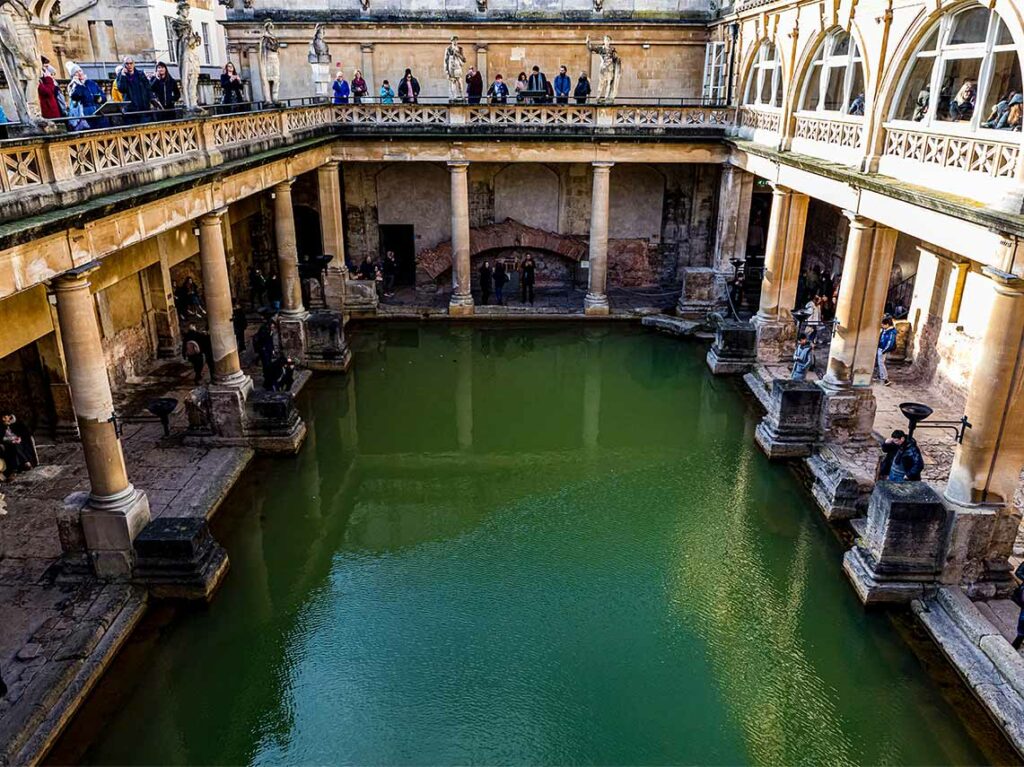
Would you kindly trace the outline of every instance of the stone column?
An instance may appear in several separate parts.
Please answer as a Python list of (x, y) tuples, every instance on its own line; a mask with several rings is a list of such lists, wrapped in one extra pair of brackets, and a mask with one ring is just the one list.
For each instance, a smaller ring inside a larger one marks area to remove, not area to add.
[(736, 259), (745, 259), (753, 189), (755, 178), (753, 174), (731, 165), (723, 165), (722, 170), (718, 203), (718, 213), (713, 267), (715, 271), (716, 285), (719, 300), (723, 305), (727, 300), (728, 285), (732, 278), (735, 270), (731, 260)]
[(485, 93), (490, 84), (490, 79), (488, 73), (488, 46), (485, 44), (477, 44), (475, 48), (476, 52), (476, 67), (482, 77), (484, 85)]
[[(365, 43), (360, 45), (361, 55), (361, 70), (369, 90), (368, 95), (372, 98), (376, 99), (379, 95), (380, 84), (376, 80), (374, 74), (374, 45)], [(397, 85), (393, 83), (393, 87), (397, 94)]]
[(72, 494), (64, 503), (79, 508), (85, 542), (97, 574), (102, 577), (128, 577), (131, 573), (134, 559), (132, 545), (136, 536), (150, 520), (148, 498), (129, 483), (121, 442), (116, 431), (112, 398), (88, 274), (99, 266), (97, 261), (65, 273), (53, 281), (53, 288), (57, 298), (57, 311), (71, 390), (90, 484), (89, 495)]
[(273, 186), (274, 210), (274, 221), (279, 275), (282, 291), (282, 306), (279, 324), (282, 346), (286, 353), (304, 358), (305, 346), (304, 320), (309, 316), (302, 303), (301, 283), (298, 268), (298, 259), (291, 189), (294, 178)]
[(809, 197), (776, 184), (774, 189), (759, 310), (752, 321), (758, 333), (758, 356), (761, 361), (776, 362), (788, 357), (795, 334), (795, 325), (791, 315), (796, 298)]
[(222, 224), (225, 207), (199, 218), (199, 246), (203, 285), (208, 315), (207, 319), (213, 354), (212, 374), (214, 382), (221, 386), (240, 387), (248, 383), (248, 377), (242, 372), (237, 345), (232, 324), (233, 309)]
[(325, 298), (328, 308), (338, 311), (344, 311), (345, 280), (348, 276), (345, 260), (344, 229), (340, 177), (340, 162), (332, 161), (318, 168), (318, 191), (322, 237), (324, 253), (334, 256), (326, 269), (325, 286)]
[(850, 225), (836, 310), (837, 323), (829, 351), (828, 368), (822, 384), (828, 396), (825, 412), (825, 426), (828, 437), (834, 440), (861, 439), (870, 437), (876, 408), (870, 384), (875, 365), (878, 336), (892, 269), (897, 232), (851, 212), (846, 212)]
[(470, 239), (469, 212), (468, 176), (469, 163), (464, 161), (453, 161), (448, 163), (450, 174), (451, 192), (452, 268), (452, 294), (449, 306), (449, 314), (453, 316), (473, 315), (474, 311), (474, 303), (471, 290)]
[(585, 298), (584, 311), (586, 315), (601, 316), (611, 313), (606, 291), (608, 244), (608, 224), (610, 201), (610, 172), (614, 163), (605, 161), (592, 162), (593, 171), (592, 200), (589, 251), (589, 279), (588, 292)]
[(954, 261), (954, 257), (929, 246), (920, 246), (917, 272), (909, 312), (909, 318), (912, 325), (912, 352), (914, 375), (923, 382), (931, 382), (938, 367), (937, 341), (945, 319), (945, 311)]
[(946, 583), (957, 583), (966, 587), (970, 596), (987, 596), (1008, 593), (1013, 583), (1008, 562), (1021, 520), (1021, 512), (1014, 500), (1021, 483), (1021, 467), (1024, 462), (1024, 397), (1020, 397), (1024, 336), (1024, 279), (990, 267), (981, 270), (991, 280), (993, 293), (990, 316), (972, 376), (964, 410), (972, 425), (955, 451), (944, 497), (954, 517), (942, 579)]

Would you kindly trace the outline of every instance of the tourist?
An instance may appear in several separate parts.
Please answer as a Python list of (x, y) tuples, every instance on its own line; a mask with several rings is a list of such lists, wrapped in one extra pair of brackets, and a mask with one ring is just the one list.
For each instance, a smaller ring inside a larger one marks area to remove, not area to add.
[(469, 104), (479, 104), (483, 93), (483, 78), (479, 71), (474, 67), (470, 67), (466, 76), (466, 90), (467, 100)]
[(865, 109), (865, 94), (860, 92), (851, 103), (848, 112), (849, 115), (863, 116)]
[(206, 313), (200, 292), (192, 277), (188, 276), (178, 290), (176, 303), (179, 309), (179, 314), (186, 316), (205, 316)]
[(885, 316), (882, 321), (882, 326), (879, 337), (876, 356), (878, 372), (878, 378), (884, 386), (889, 386), (890, 382), (888, 378), (886, 363), (887, 354), (891, 352), (894, 348), (896, 343), (897, 333), (894, 323), (891, 317)]
[(528, 88), (528, 79), (525, 71), (520, 72), (515, 83), (516, 99), (518, 102), (522, 102), (526, 98), (523, 94)]
[(394, 104), (395, 93), (388, 80), (385, 79), (382, 84), (379, 94), (381, 104)]
[(503, 261), (498, 261), (495, 266), (493, 273), (494, 290), (496, 299), (498, 305), (504, 305), (503, 296), (503, 290), (506, 283), (509, 279)]
[(264, 385), (265, 389), (277, 392), (289, 392), (294, 384), (295, 370), (295, 364), (293, 358), (282, 355), (277, 357), (272, 363), (270, 367), (270, 374), (269, 379), (265, 378)]
[(348, 104), (351, 90), (349, 84), (344, 77), (343, 71), (339, 68), (332, 84), (333, 96), (333, 104)]
[(49, 68), (44, 66), (37, 88), (41, 116), (46, 119), (59, 119), (64, 116), (59, 105), (58, 96), (60, 89)]
[(254, 335), (252, 343), (253, 349), (260, 361), (264, 380), (264, 389), (270, 390), (273, 386), (272, 375), (272, 368), (274, 349), (274, 338), (272, 321), (270, 317), (266, 317)]
[(399, 86), (398, 95), (402, 103), (417, 103), (420, 92), (420, 85), (418, 81), (412, 74), (411, 69), (407, 68), (402, 81)]
[(249, 283), (250, 303), (254, 308), (261, 306), (267, 302), (267, 281), (260, 268), (255, 265), (251, 265), (249, 269)]
[(912, 117), (913, 121), (921, 121), (927, 114), (930, 101), (930, 84), (925, 84), (918, 94), (915, 104), (915, 108)]
[(504, 83), (501, 73), (495, 75), (494, 81), (489, 88), (487, 93), (491, 104), (507, 104), (509, 93), (508, 86)]
[(536, 266), (534, 261), (532, 255), (527, 255), (522, 267), (522, 287), (524, 303), (528, 300), (532, 306), (535, 298), (534, 289), (536, 277)]
[(585, 104), (591, 92), (591, 87), (589, 79), (585, 72), (581, 72), (576, 84), (573, 95), (577, 104)]
[(271, 274), (267, 281), (267, 299), (272, 309), (276, 312), (280, 310), (283, 297), (283, 291), (279, 275), (276, 272)]
[(204, 353), (204, 334), (200, 333), (194, 324), (190, 324), (183, 337), (182, 348), (182, 357), (192, 365), (194, 376), (194, 386), (201, 384), (203, 370), (207, 359)]
[(232, 324), (235, 335), (237, 351), (240, 355), (245, 348), (245, 332), (248, 324), (246, 312), (238, 305), (234, 305), (232, 316)]
[(567, 74), (567, 68), (563, 64), (559, 69), (559, 73), (554, 80), (554, 94), (556, 103), (561, 104), (567, 104), (572, 86), (571, 78)]
[(394, 295), (395, 283), (397, 278), (398, 266), (394, 251), (388, 250), (383, 263), (384, 291), (385, 297), (390, 297)]
[(1010, 128), (1011, 108), (1022, 104), (1022, 94), (1011, 91), (1005, 98), (1001, 100), (994, 106), (986, 120), (980, 126), (985, 128), (1004, 129)]
[(963, 82), (955, 97), (949, 102), (949, 114), (952, 121), (958, 121), (961, 119), (969, 119), (973, 113), (976, 96), (976, 87), (974, 81), (967, 77)]
[(801, 334), (798, 340), (793, 356), (793, 366), (790, 379), (800, 381), (806, 380), (808, 370), (813, 367), (814, 361), (813, 350), (813, 346), (809, 337), (805, 334)]
[(375, 292), (379, 302), (384, 298), (384, 278), (383, 271), (380, 265), (374, 265), (374, 276), (373, 276)]
[(30, 470), (38, 464), (37, 457), (31, 432), (27, 426), (18, 420), (13, 413), (7, 413), (0, 418), (2, 425), (2, 456), (6, 465), (7, 474)]
[(825, 299), (820, 295), (814, 295), (805, 306), (805, 310), (809, 313), (805, 324), (810, 330), (808, 337), (809, 341), (813, 344), (816, 340), (819, 329), (822, 323), (822, 305)]
[[(227, 62), (224, 67), (220, 76), (221, 94), (222, 103), (231, 105), (240, 104), (244, 101), (243, 90), (244, 92), (244, 84), (238, 74), (232, 62)], [(230, 111), (237, 111), (234, 108)]]
[(359, 69), (355, 69), (351, 84), (351, 88), (354, 104), (361, 104), (363, 99), (368, 93), (368, 86)]
[[(532, 72), (528, 80), (527, 91), (546, 94), (548, 91), (548, 80), (545, 74), (540, 69), (536, 64), (532, 69)], [(534, 96), (534, 103), (543, 103), (546, 97)]]
[(493, 274), (489, 262), (485, 260), (480, 268), (478, 273), (481, 295), (481, 302), (484, 306), (489, 304), (493, 282)]
[(518, 256), (513, 259), (511, 264), (506, 264), (505, 268), (506, 274), (506, 288), (511, 295), (518, 295), (521, 303), (525, 303), (524, 285), (521, 279), (521, 263)]
[[(156, 64), (156, 74), (150, 81), (150, 88), (154, 99), (163, 110), (172, 111), (181, 97), (180, 87), (178, 81), (170, 75), (166, 64), (161, 61)], [(161, 117), (170, 117), (173, 115), (161, 115)]]
[(103, 117), (92, 117), (100, 106), (106, 102), (106, 97), (99, 85), (94, 81), (87, 78), (84, 70), (76, 65), (73, 71), (69, 92), (72, 116), (82, 117), (71, 127), (76, 130), (83, 130), (91, 128), (103, 128), (108, 126), (108, 120)]
[(890, 438), (886, 439), (882, 446), (883, 455), (880, 465), (879, 474), (880, 478), (895, 482), (920, 481), (924, 465), (923, 458), (916, 441), (900, 429), (892, 431)]
[(133, 58), (129, 56), (124, 59), (123, 67), (116, 80), (116, 86), (126, 104), (126, 120), (129, 124), (150, 121), (150, 116), (141, 113), (148, 112), (151, 108), (153, 100), (149, 80), (141, 71), (137, 69)]
[(375, 276), (375, 269), (374, 264), (369, 255), (365, 256), (363, 261), (360, 265), (358, 272), (358, 278), (362, 280), (373, 280)]

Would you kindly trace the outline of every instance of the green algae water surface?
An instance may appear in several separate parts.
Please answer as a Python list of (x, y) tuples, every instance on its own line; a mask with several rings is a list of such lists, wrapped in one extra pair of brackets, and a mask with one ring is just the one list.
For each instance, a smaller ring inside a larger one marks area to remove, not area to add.
[(231, 555), (231, 572), (211, 606), (149, 621), (103, 684), (112, 699), (79, 759), (96, 764), (440, 765), (457, 764), (967, 764), (987, 761), (885, 615), (864, 613), (840, 571), (841, 548), (789, 470), (769, 463), (754, 446), (755, 414), (733, 384), (710, 378), (698, 346), (614, 325), (489, 326), (373, 326), (353, 333), (356, 361), (350, 375), (318, 378), (301, 397), (310, 435), (298, 458), (256, 461), (221, 510), (216, 531)]

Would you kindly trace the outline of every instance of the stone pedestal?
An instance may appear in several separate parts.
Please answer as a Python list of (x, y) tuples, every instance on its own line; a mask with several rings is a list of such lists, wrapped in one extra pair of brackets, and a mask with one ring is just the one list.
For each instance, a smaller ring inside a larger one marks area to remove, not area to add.
[(830, 386), (827, 380), (820, 384), (825, 396), (825, 404), (823, 414), (823, 427), (826, 439), (837, 442), (847, 442), (870, 439), (876, 411), (876, 401), (870, 386), (840, 387)]
[(811, 490), (813, 497), (827, 520), (832, 521), (852, 519), (863, 516), (869, 496), (873, 489), (873, 482), (865, 477), (857, 477), (847, 470), (828, 446), (820, 449), (807, 459), (807, 464), (814, 479)]
[(117, 496), (103, 499), (83, 493), (75, 493), (65, 498), (65, 517), (78, 515), (82, 533), (94, 571), (98, 577), (113, 579), (127, 578), (133, 571), (132, 541), (150, 521), (150, 510), (147, 496), (130, 485)]
[(311, 75), (311, 79), (315, 96), (327, 96), (331, 85), (331, 80), (330, 63), (310, 63)]
[(924, 595), (924, 589), (935, 585), (941, 572), (953, 514), (944, 504), (941, 497), (926, 483), (878, 481), (869, 501), (866, 535), (844, 557), (843, 567), (863, 604), (905, 603)]
[(704, 320), (708, 313), (714, 311), (717, 305), (716, 276), (714, 269), (701, 267), (687, 267), (683, 273), (683, 281), (681, 293), (676, 309), (677, 315), (686, 319)]
[(751, 370), (757, 360), (757, 332), (749, 322), (731, 321), (723, 321), (716, 330), (716, 337), (706, 356), (707, 365), (715, 375), (743, 374)]
[(755, 315), (751, 320), (751, 324), (755, 330), (756, 336), (757, 355), (759, 360), (766, 363), (777, 363), (790, 360), (794, 351), (796, 338), (796, 322), (789, 318), (781, 320)]
[(332, 372), (346, 372), (351, 364), (352, 354), (344, 335), (343, 318), (340, 313), (331, 311), (312, 312), (306, 322), (306, 351), (305, 366), (311, 369)]
[(310, 314), (304, 312), (300, 315), (281, 315), (278, 324), (280, 347), (285, 354), (305, 364), (307, 343), (306, 334), (306, 322)]
[(324, 278), (324, 295), (327, 308), (337, 312), (346, 312), (346, 281), (347, 275), (345, 270), (332, 265), (328, 266)]
[(376, 290), (375, 282), (371, 280), (361, 280), (349, 278), (344, 282), (345, 298), (345, 312), (351, 316), (362, 317), (375, 315), (379, 304), (379, 300)]
[(163, 517), (149, 523), (135, 539), (136, 563), (135, 580), (148, 587), (151, 595), (157, 598), (199, 600), (208, 601), (223, 579), (229, 565), (227, 553), (212, 537), (206, 519), (194, 517), (181, 518)]
[[(186, 400), (189, 428), (185, 443), (209, 446), (249, 446), (264, 454), (293, 454), (297, 452), (305, 436), (306, 428), (294, 406), (293, 396), (289, 393), (275, 393), (252, 389), (250, 384), (250, 389), (244, 392), (236, 388), (212, 386), (194, 388)], [(268, 399), (273, 400), (273, 405), (267, 406)]]
[(971, 597), (990, 598), (1007, 596), (1015, 584), (1008, 561), (1021, 521), (1021, 511), (1010, 507), (976, 506), (959, 505), (946, 497), (945, 505), (952, 517), (952, 529), (943, 567), (942, 583), (962, 586)]
[(248, 426), (250, 434), (259, 438), (260, 451), (270, 453), (293, 454), (297, 452), (305, 438), (307, 429), (294, 404), (294, 396), (288, 392), (255, 391), (249, 401), (249, 414)]
[(803, 381), (783, 380), (777, 379), (773, 381), (768, 411), (756, 429), (755, 440), (770, 459), (791, 458), (800, 458), (809, 456), (820, 439), (822, 392), (815, 384)]

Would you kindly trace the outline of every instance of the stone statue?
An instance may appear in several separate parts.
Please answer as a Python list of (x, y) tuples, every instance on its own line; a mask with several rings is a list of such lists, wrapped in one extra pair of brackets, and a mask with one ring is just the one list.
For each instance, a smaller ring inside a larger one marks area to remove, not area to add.
[(325, 25), (321, 23), (315, 26), (313, 38), (309, 45), (308, 60), (310, 64), (330, 64), (331, 58), (329, 48), (324, 39), (325, 29)]
[(34, 32), (31, 26), (31, 15), (27, 7), (19, 0), (0, 0), (0, 63), (9, 86), (19, 121), (27, 126), (40, 125), (40, 112), (36, 84), (39, 78), (40, 56)]
[(280, 64), (279, 53), (280, 43), (274, 32), (274, 25), (270, 19), (265, 19), (261, 34), (259, 48), (260, 74), (263, 91), (263, 97), (265, 101), (273, 102), (277, 101), (280, 76)]
[(186, 110), (193, 111), (198, 108), (198, 82), (201, 66), (199, 51), (202, 41), (201, 35), (194, 30), (190, 17), (190, 7), (187, 0), (177, 0), (177, 13), (170, 23), (175, 37), (175, 51), (179, 69), (182, 96)]
[(586, 39), (586, 45), (589, 52), (595, 53), (601, 57), (601, 63), (599, 71), (600, 77), (598, 88), (598, 103), (609, 103), (615, 99), (621, 75), (621, 60), (612, 45), (609, 37), (605, 35), (601, 44), (597, 45), (592, 44), (589, 35)]
[(483, 12), (487, 10), (487, 0), (476, 0), (477, 10)]
[(464, 80), (463, 65), (467, 62), (462, 47), (458, 45), (458, 37), (453, 35), (444, 56), (444, 68), (449, 81), (450, 97), (451, 101), (461, 101), (463, 97), (463, 84)]
[(363, 11), (369, 11), (370, 7), (370, 0), (360, 0), (360, 3)]
[(603, 4), (604, 0), (593, 0), (593, 10), (596, 12), (603, 12)]

